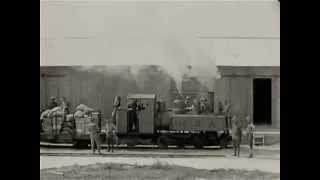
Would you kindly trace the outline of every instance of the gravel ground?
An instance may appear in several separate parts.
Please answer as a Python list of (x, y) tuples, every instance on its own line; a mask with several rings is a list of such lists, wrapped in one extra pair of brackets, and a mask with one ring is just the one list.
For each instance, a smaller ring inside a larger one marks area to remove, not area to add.
[(44, 180), (49, 179), (65, 180), (70, 179), (119, 179), (123, 180), (128, 179), (158, 179), (175, 180), (188, 179), (192, 180), (221, 179), (225, 180), (226, 179), (230, 180), (231, 179), (243, 180), (254, 179), (261, 179), (276, 180), (280, 178), (280, 173), (274, 173), (264, 172), (257, 170), (253, 171), (241, 170), (227, 169), (229, 170), (224, 169), (204, 170), (187, 167), (178, 166), (174, 165), (169, 165), (158, 161), (150, 166), (136, 165), (121, 164), (105, 163), (106, 164), (99, 163), (81, 166), (77, 165), (66, 167), (47, 169), (40, 171), (40, 179)]
[(98, 163), (114, 163), (138, 165), (151, 165), (158, 161), (172, 165), (176, 165), (194, 168), (199, 169), (205, 169), (209, 170), (214, 169), (237, 169), (254, 170), (258, 170), (268, 172), (273, 172), (280, 173), (280, 160), (266, 159), (262, 159), (254, 158), (250, 159), (246, 157), (242, 157), (238, 158), (234, 157), (228, 157), (220, 158), (222, 157), (204, 158), (145, 158), (141, 157), (137, 158), (131, 157), (64, 157), (44, 156), (40, 156), (40, 169), (57, 168), (62, 166), (81, 165), (86, 165)]

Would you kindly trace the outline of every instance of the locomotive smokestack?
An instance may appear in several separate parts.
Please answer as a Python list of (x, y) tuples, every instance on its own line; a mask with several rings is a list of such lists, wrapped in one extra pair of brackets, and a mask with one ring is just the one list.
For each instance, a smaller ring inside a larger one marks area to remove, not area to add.
[(215, 98), (214, 93), (213, 91), (208, 91), (208, 96), (209, 110), (210, 112), (214, 112), (214, 96)]

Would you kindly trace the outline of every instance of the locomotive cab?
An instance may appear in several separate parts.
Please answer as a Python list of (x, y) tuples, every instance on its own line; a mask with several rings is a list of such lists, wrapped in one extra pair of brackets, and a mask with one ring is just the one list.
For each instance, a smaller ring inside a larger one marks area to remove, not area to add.
[(156, 95), (152, 94), (129, 94), (127, 97), (127, 107), (119, 109), (120, 116), (117, 120), (116, 125), (119, 135), (139, 134), (142, 135), (149, 135), (154, 133), (154, 129), (156, 113)]

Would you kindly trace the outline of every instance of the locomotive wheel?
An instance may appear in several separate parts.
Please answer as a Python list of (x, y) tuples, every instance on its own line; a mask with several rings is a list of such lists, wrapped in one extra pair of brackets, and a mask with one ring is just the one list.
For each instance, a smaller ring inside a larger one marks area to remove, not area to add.
[(166, 137), (161, 137), (158, 139), (158, 143), (157, 143), (161, 149), (167, 149), (168, 147), (168, 142)]
[(86, 149), (90, 146), (89, 145), (86, 141), (78, 141), (75, 143), (75, 147), (78, 149)]
[(126, 140), (127, 142), (126, 143), (128, 148), (133, 148), (135, 143), (134, 142), (133, 140)]
[(193, 142), (194, 140), (194, 147), (198, 149), (202, 149), (204, 145), (203, 143), (199, 137), (194, 137)]
[(196, 146), (195, 144), (196, 149), (202, 149), (203, 147), (203, 145), (201, 144), (197, 144)]
[(226, 149), (228, 144), (228, 138), (229, 137), (225, 136), (221, 138), (219, 143), (220, 145), (220, 149)]

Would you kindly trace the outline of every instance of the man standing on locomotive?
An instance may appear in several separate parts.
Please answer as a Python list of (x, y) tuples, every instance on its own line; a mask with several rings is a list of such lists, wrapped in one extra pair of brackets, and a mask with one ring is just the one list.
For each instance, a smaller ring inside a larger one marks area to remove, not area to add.
[(224, 112), (226, 124), (226, 128), (228, 129), (232, 128), (231, 125), (232, 125), (231, 121), (232, 117), (231, 110), (231, 106), (226, 99), (224, 107)]
[(93, 118), (92, 117), (88, 117), (89, 121), (90, 119), (89, 128), (90, 133), (91, 149), (93, 154), (95, 154), (95, 145), (97, 146), (98, 154), (102, 155), (101, 154), (101, 148), (100, 135), (100, 131), (96, 123), (95, 123)]
[(137, 100), (131, 100), (128, 105), (127, 107), (128, 107), (127, 117), (129, 117), (129, 131), (131, 131), (135, 130), (137, 121)]
[(192, 104), (190, 100), (190, 97), (188, 96), (186, 96), (186, 98), (184, 102), (186, 107), (189, 108), (193, 105)]
[(114, 102), (113, 105), (112, 118), (114, 126), (115, 125), (117, 121), (118, 115), (119, 117), (118, 112), (118, 108), (119, 110), (121, 103), (120, 105), (121, 100), (120, 96), (115, 96)]

